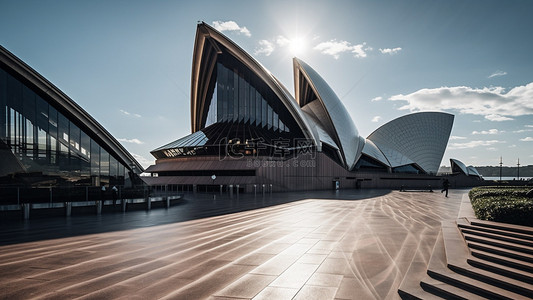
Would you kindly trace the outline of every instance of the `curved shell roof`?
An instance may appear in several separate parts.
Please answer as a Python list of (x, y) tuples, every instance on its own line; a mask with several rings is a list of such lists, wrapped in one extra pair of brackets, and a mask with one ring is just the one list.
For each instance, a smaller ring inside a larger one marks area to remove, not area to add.
[(453, 171), (453, 167), (454, 165), (456, 166), (466, 175), (468, 175), (468, 169), (464, 163), (456, 159), (450, 159), (450, 161), (452, 169)]
[(450, 161), (452, 169), (453, 172), (454, 166), (458, 167), (464, 174), (469, 176), (473, 176), (482, 177), (474, 166), (468, 166), (468, 167), (462, 162), (456, 159), (451, 158)]
[[(322, 77), (312, 68), (300, 59), (294, 57), (293, 61), (296, 99), (300, 107), (311, 106), (310, 110), (316, 115), (322, 126), (335, 141), (340, 148), (346, 166), (350, 171), (354, 167), (361, 154), (364, 144), (364, 139), (360, 137), (357, 129), (352, 119), (341, 101), (335, 93)], [(302, 95), (304, 86), (309, 86), (313, 92), (311, 96)]]
[(277, 96), (287, 108), (302, 131), (305, 137), (318, 143), (303, 113), (287, 90), (268, 70), (236, 44), (214, 28), (203, 22), (198, 24), (193, 55), (193, 59), (191, 87), (191, 113), (192, 131), (193, 133), (201, 129), (202, 120), (200, 120), (202, 111), (206, 109), (205, 104), (204, 90), (207, 88), (204, 81), (208, 81), (210, 77), (209, 72), (212, 72), (212, 65), (215, 57), (223, 51), (227, 51), (257, 75)]
[(436, 174), (446, 148), (453, 124), (454, 116), (448, 113), (436, 112), (420, 112), (403, 116), (393, 120), (383, 125), (369, 135), (367, 139), (372, 141), (384, 154), (391, 163), (392, 166), (399, 163), (411, 161), (416, 164), (426, 172), (432, 174)]
[(392, 165), (390, 163), (381, 150), (370, 140), (366, 140), (365, 144), (363, 148), (362, 153), (367, 155), (388, 166)]

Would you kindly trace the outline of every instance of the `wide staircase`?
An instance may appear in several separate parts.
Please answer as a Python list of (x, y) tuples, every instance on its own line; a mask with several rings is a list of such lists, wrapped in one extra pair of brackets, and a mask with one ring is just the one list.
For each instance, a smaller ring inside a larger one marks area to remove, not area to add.
[(494, 299), (533, 299), (533, 228), (479, 220), (471, 218), (461, 218), (454, 221), (443, 222), (441, 231), (438, 237), (428, 264), (412, 264), (409, 269), (398, 291), (401, 299), (477, 299), (481, 298)]

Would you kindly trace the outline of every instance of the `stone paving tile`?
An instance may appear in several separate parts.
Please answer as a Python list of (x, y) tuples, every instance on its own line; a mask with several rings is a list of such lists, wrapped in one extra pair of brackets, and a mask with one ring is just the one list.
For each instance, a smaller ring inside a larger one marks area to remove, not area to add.
[(255, 296), (275, 279), (276, 279), (276, 276), (262, 275), (251, 274), (247, 274), (223, 289), (215, 293), (214, 296), (218, 296), (238, 298), (251, 298)]
[(300, 263), (296, 263), (291, 265), (288, 269), (270, 284), (270, 286), (278, 287), (295, 288), (301, 288), (303, 285), (315, 271), (318, 267), (318, 265)]
[(317, 270), (311, 277), (307, 282), (306, 285), (316, 286), (327, 287), (335, 287), (335, 288), (339, 287), (339, 286), (341, 282), (344, 277), (343, 275), (332, 274), (320, 273)]
[(287, 299), (288, 300), (293, 299), (293, 298), (299, 290), (295, 288), (288, 288), (274, 287), (268, 286), (260, 292), (257, 296), (252, 299), (255, 300), (270, 300), (274, 299), (279, 300), (283, 300)]
[[(142, 225), (133, 222), (116, 229), (122, 220), (115, 220), (109, 231), (47, 240), (37, 240), (0, 246), (0, 299), (51, 299), (80, 297), (84, 299), (225, 299), (314, 299), (398, 299), (397, 289), (412, 261), (422, 264), (427, 264), (443, 220), (455, 219), (460, 209), (462, 196), (466, 191), (452, 191), (447, 199), (438, 193), (381, 192), (372, 196), (364, 196), (369, 191), (352, 191), (345, 199), (308, 199), (223, 215), (158, 225), (161, 220), (151, 219), (180, 213), (180, 206), (151, 214), (132, 214)], [(99, 219), (81, 218), (78, 226), (91, 228), (114, 216), (103, 216)], [(71, 223), (59, 224), (51, 222), (56, 230), (73, 228)], [(242, 205), (257, 200), (242, 198), (227, 205)], [(47, 222), (33, 221), (45, 227)], [(6, 234), (12, 239), (14, 230)], [(29, 234), (23, 227), (20, 234)], [(5, 236), (0, 228), (0, 237)]]
[(311, 286), (305, 285), (295, 296), (293, 299), (298, 300), (323, 300), (334, 299), (337, 289), (338, 288), (330, 287)]

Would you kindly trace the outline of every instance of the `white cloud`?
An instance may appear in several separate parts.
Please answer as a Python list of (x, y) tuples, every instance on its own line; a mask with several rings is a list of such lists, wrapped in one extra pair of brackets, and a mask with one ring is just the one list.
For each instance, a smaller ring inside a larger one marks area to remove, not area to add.
[(507, 148), (515, 148), (518, 146), (514, 144), (512, 145), (511, 145)]
[(139, 118), (142, 116), (140, 114), (132, 113), (129, 112), (124, 110), (120, 109), (120, 112), (125, 115), (130, 116), (136, 117)]
[(145, 168), (147, 168), (149, 166), (154, 164), (154, 159), (149, 160), (142, 156), (137, 154), (133, 153), (130, 152), (135, 159)]
[(353, 45), (347, 41), (342, 41), (344, 40), (338, 41), (334, 39), (329, 41), (320, 43), (313, 48), (319, 51), (323, 54), (331, 55), (336, 59), (340, 58), (340, 54), (345, 52), (349, 52), (353, 53), (355, 57), (359, 58), (363, 58), (367, 56), (366, 51), (370, 51), (371, 49), (370, 47), (366, 47), (366, 43), (361, 44)]
[(451, 87), (445, 87), (429, 89), (422, 89), (407, 95), (400, 94), (390, 97), (389, 100), (394, 101), (404, 101), (408, 103), (399, 108), (400, 110), (421, 111), (435, 111), (452, 110), (467, 114), (480, 115), (491, 121), (501, 121), (512, 120), (511, 116), (533, 115), (533, 82), (523, 86), (514, 87), (506, 93), (504, 87), (486, 87), (481, 89), (463, 86)]
[(493, 135), (505, 132), (506, 131), (500, 131), (497, 129), (491, 129), (487, 131), (473, 131), (472, 134), (475, 135), (479, 134), (484, 135)]
[(497, 149), (498, 148), (490, 147), (488, 148), (486, 148), (486, 150), (491, 151), (496, 151)]
[(235, 21), (224, 21), (226, 22), (220, 21), (214, 21), (212, 24), (215, 29), (222, 32), (223, 31), (230, 31), (235, 32), (239, 34), (243, 34), (249, 37), (252, 36), (250, 32), (246, 27), (242, 26), (242, 27), (238, 25)]
[(452, 136), (451, 135), (450, 140), (462, 140), (467, 139), (466, 137), (458, 136)]
[(384, 98), (380, 96), (376, 97), (370, 100), (373, 102), (378, 101), (380, 101)]
[(500, 121), (505, 121), (514, 120), (513, 118), (507, 117), (497, 114), (488, 114), (490, 115), (486, 115), (485, 118), (491, 121), (502, 122)]
[(395, 48), (387, 48), (381, 49), (380, 47), (379, 51), (383, 54), (388, 54), (392, 55), (397, 53), (403, 49), (401, 47), (397, 47)]
[(487, 77), (490, 78), (496, 77), (500, 76), (503, 76), (507, 75), (507, 72), (501, 71), (497, 71), (493, 73), (489, 76)]
[(144, 144), (145, 143), (135, 138), (134, 139), (118, 138), (117, 139), (118, 141), (126, 143), (140, 144)]
[(374, 122), (378, 122), (383, 118), (380, 116), (376, 116), (370, 121)]
[(527, 137), (519, 140), (522, 141), (527, 141), (525, 142), (533, 141), (533, 137)]
[(533, 128), (533, 125), (526, 125), (523, 127), (532, 128)]
[(519, 130), (513, 131), (513, 133), (517, 133), (532, 132), (533, 130), (533, 129), (523, 129)]
[(483, 146), (489, 146), (500, 143), (505, 143), (505, 142), (497, 140), (490, 140), (486, 141), (480, 140), (473, 140), (475, 141), (471, 141), (464, 143), (451, 143), (448, 148), (451, 150), (460, 149), (465, 149), (478, 147)]
[(268, 56), (272, 54), (272, 53), (275, 49), (274, 45), (269, 41), (267, 40), (261, 40), (258, 42), (259, 46), (255, 48), (254, 54), (257, 55), (263, 55)]
[(291, 40), (281, 35), (279, 35), (279, 36), (275, 38), (275, 42), (278, 46), (283, 47), (289, 45), (291, 42)]

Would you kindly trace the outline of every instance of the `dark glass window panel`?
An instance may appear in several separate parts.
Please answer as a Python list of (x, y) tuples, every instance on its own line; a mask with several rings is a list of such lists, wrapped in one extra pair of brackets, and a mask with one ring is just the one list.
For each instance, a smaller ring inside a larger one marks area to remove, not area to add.
[(219, 62), (217, 65), (217, 82), (216, 86), (217, 86), (216, 90), (217, 100), (217, 122), (219, 122), (223, 121), (224, 117), (224, 106), (223, 108), (224, 103), (224, 99), (221, 95), (222, 91), (224, 91), (224, 86), (222, 78), (223, 67)]
[(233, 90), (233, 72), (232, 72), (228, 69), (226, 69), (226, 96), (225, 94), (226, 99), (225, 100), (228, 104), (227, 116), (226, 120), (228, 121), (232, 121), (233, 119)]
[(256, 89), (255, 97), (256, 107), (256, 126), (262, 126), (262, 119), (261, 115), (262, 107), (262, 99), (260, 94), (258, 90)]
[(248, 107), (247, 96), (245, 92), (245, 83), (244, 79), (240, 73), (238, 80), (239, 82), (239, 94), (238, 92), (239, 98), (239, 121), (246, 121), (247, 111)]
[[(243, 87), (241, 93), (243, 95), (244, 99), (245, 106), (244, 111), (244, 117), (243, 119), (245, 123), (248, 123), (250, 119), (250, 105), (249, 88), (250, 88), (249, 84), (243, 76), (242, 80), (242, 85)], [(245, 74), (242, 75), (244, 76)]]
[(54, 107), (50, 106), (49, 107), (49, 120), (48, 118), (49, 124), (49, 129), (48, 131), (50, 135), (56, 138), (57, 138), (58, 134), (58, 113), (56, 109)]
[(80, 130), (74, 123), (70, 122), (69, 127), (69, 132), (70, 132), (69, 136), (69, 140), (71, 151), (77, 152), (76, 153), (76, 154), (80, 153), (80, 144), (81, 134)]
[(234, 113), (233, 121), (235, 122), (239, 120), (240, 118), (239, 114), (240, 110), (239, 91), (239, 79), (238, 74), (236, 69), (234, 69), (232, 73), (233, 73), (233, 93), (234, 111), (233, 115)]
[(7, 76), (6, 72), (2, 69), (0, 69), (0, 138), (5, 139), (6, 139), (8, 130), (7, 127), (9, 118), (7, 117), (8, 113), (8, 110), (6, 109), (7, 101)]
[(45, 161), (47, 160), (47, 144), (48, 136), (45, 130), (41, 128), (37, 128), (37, 147), (38, 157), (41, 161), (41, 159)]
[(90, 154), (91, 140), (89, 136), (83, 131), (81, 131), (80, 147), (80, 151), (82, 159), (87, 162), (90, 162)]
[(23, 112), (22, 112), (25, 118), (29, 120), (33, 123), (35, 122), (35, 113), (36, 107), (35, 96), (36, 96), (34, 92), (25, 86), (23, 85), (22, 89), (23, 103)]
[(69, 121), (64, 115), (59, 112), (58, 113), (58, 140), (62, 143), (66, 145), (70, 144), (69, 143)]
[(22, 85), (18, 80), (11, 76), (12, 75), (7, 74), (7, 105), (15, 110), (19, 112), (22, 112)]
[(222, 101), (222, 117), (220, 121), (223, 122), (227, 121), (229, 117), (228, 114), (228, 94), (227, 89), (228, 91), (227, 82), (227, 69), (222, 65), (220, 65), (220, 73), (221, 77), (220, 81), (222, 84), (221, 83), (221, 88), (219, 91), (219, 95), (221, 96), (219, 101)]
[(118, 161), (112, 156), (110, 156), (109, 165), (109, 176), (115, 180), (115, 182), (118, 176)]
[(93, 140), (91, 140), (91, 176), (100, 176), (100, 146)]
[(59, 154), (58, 151), (58, 147), (56, 138), (52, 136), (50, 136), (50, 163), (51, 165), (55, 165), (58, 164), (58, 160), (57, 158)]
[(100, 157), (100, 173), (102, 177), (110, 176), (109, 175), (109, 171), (110, 161), (109, 163), (110, 156), (108, 152), (105, 149), (101, 148)]
[(47, 102), (40, 97), (38, 95), (36, 98), (36, 126), (48, 132), (49, 122), (49, 106)]
[(32, 123), (29, 119), (25, 119), (25, 143), (26, 153), (27, 157), (33, 158), (34, 156), (33, 150), (34, 148), (34, 136), (35, 134), (34, 129), (35, 129)]
[(249, 86), (249, 90), (250, 108), (250, 124), (255, 125), (255, 119), (256, 121), (255, 115), (256, 107), (255, 94), (256, 92), (254, 87), (253, 86)]
[(262, 107), (261, 122), (262, 127), (264, 127), (268, 126), (268, 120), (267, 118), (268, 110), (267, 106), (268, 107), (267, 103), (265, 99), (261, 99), (262, 103)]
[(69, 166), (69, 149), (68, 145), (60, 141), (59, 140), (58, 146), (59, 144), (58, 158), (58, 162), (61, 170), (67, 170)]
[(205, 126), (206, 127), (217, 122), (217, 114), (218, 116), (217, 110), (218, 106), (217, 101), (217, 87), (215, 84), (215, 87), (213, 95), (211, 101), (210, 99), (210, 104), (208, 112), (207, 119)]

